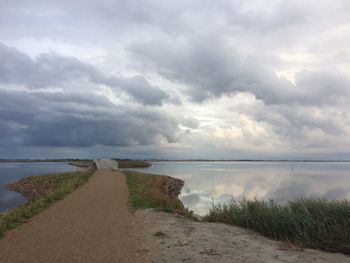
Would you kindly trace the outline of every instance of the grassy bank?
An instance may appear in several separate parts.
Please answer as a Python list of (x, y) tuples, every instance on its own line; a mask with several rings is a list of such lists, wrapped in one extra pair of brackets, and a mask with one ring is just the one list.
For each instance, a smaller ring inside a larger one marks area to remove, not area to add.
[(77, 161), (72, 161), (67, 164), (82, 168), (87, 168), (93, 165), (93, 161), (89, 160), (81, 160)]
[(30, 163), (41, 162), (39, 163), (46, 162), (62, 162), (66, 163), (73, 162), (92, 162), (92, 160), (84, 159), (73, 159), (67, 158), (69, 159), (0, 159), (0, 163), (4, 163), (3, 162), (7, 163), (12, 162)]
[(332, 252), (340, 252), (350, 254), (350, 201), (331, 201), (302, 199), (287, 203), (286, 205), (278, 205), (271, 201), (269, 202), (254, 200), (244, 200), (240, 202), (232, 202), (226, 205), (214, 205), (205, 219), (211, 222), (221, 222), (252, 229), (264, 235), (277, 240), (285, 240), (302, 247), (316, 248)]
[(118, 167), (121, 168), (146, 168), (151, 166), (151, 163), (145, 161), (137, 160), (118, 160)]
[(124, 171), (129, 189), (129, 202), (133, 207), (138, 208), (153, 208), (158, 209), (163, 211), (174, 212), (183, 212), (184, 210), (181, 201), (177, 197), (177, 193), (171, 193), (167, 190), (169, 184), (179, 184), (179, 187), (175, 186), (174, 188), (180, 188), (173, 191), (180, 191), (183, 184), (182, 180), (175, 179), (167, 176), (155, 175), (144, 173), (137, 172), (133, 171)]
[(28, 219), (37, 214), (53, 203), (62, 198), (73, 191), (79, 186), (86, 182), (94, 170), (92, 168), (85, 171), (44, 175), (27, 177), (18, 182), (16, 182), (8, 186), (9, 189), (17, 191), (28, 197), (29, 200), (25, 203), (16, 208), (8, 210), (0, 215), (0, 237), (7, 230), (15, 227), (20, 224), (28, 221)]

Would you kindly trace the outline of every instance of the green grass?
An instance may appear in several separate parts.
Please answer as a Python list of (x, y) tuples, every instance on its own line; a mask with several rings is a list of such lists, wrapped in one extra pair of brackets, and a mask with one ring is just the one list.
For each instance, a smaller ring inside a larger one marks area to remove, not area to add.
[(121, 168), (146, 168), (151, 166), (151, 163), (145, 161), (137, 160), (118, 160), (118, 167)]
[(278, 205), (272, 201), (267, 202), (254, 199), (255, 200), (243, 200), (239, 202), (232, 201), (231, 203), (224, 205), (214, 205), (205, 219), (211, 222), (221, 222), (252, 229), (264, 235), (277, 240), (285, 240), (302, 247), (316, 248), (331, 252), (341, 252), (346, 254), (350, 254), (350, 201), (333, 201), (306, 199), (302, 199), (290, 202), (285, 205)]
[(149, 208), (153, 208), (159, 210), (168, 212), (179, 211), (183, 209), (181, 202), (177, 199), (170, 198), (163, 190), (163, 185), (166, 181), (168, 177), (159, 175), (155, 175), (144, 173), (137, 172), (133, 171), (122, 171), (126, 176), (127, 183), (129, 188), (129, 203), (134, 207), (140, 209)]
[(4, 232), (28, 221), (33, 216), (37, 214), (58, 200), (62, 199), (66, 195), (72, 192), (79, 186), (86, 182), (90, 176), (94, 171), (92, 168), (85, 171), (46, 175), (26, 177), (19, 182), (19, 186), (23, 182), (30, 183), (35, 190), (37, 189), (38, 194), (34, 195), (30, 195), (24, 191), (25, 196), (30, 196), (29, 201), (16, 208), (8, 210), (1, 214), (0, 215), (0, 236), (4, 235)]

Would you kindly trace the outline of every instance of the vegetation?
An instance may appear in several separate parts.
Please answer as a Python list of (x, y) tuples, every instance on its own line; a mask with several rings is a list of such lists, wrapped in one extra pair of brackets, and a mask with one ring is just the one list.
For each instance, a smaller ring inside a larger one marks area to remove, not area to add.
[(317, 248), (331, 252), (342, 252), (350, 255), (350, 201), (333, 201), (302, 199), (290, 202), (285, 205), (279, 205), (272, 201), (267, 202), (254, 199), (255, 200), (243, 200), (239, 202), (233, 201), (229, 204), (225, 205), (214, 205), (205, 219), (211, 222), (221, 222), (248, 228), (252, 229), (264, 235), (277, 240), (285, 240), (302, 247)]
[(0, 163), (4, 162), (8, 163), (9, 162), (24, 162), (28, 163), (37, 162), (66, 162), (64, 163), (71, 162), (91, 162), (91, 160), (85, 159), (73, 159), (67, 158), (69, 159), (0, 159)]
[(166, 184), (170, 177), (167, 176), (155, 175), (145, 173), (141, 173), (133, 171), (124, 171), (129, 189), (129, 203), (133, 205), (136, 208), (153, 208), (164, 211), (171, 212), (180, 212), (183, 210), (183, 206), (180, 200), (176, 198), (173, 198), (166, 193), (164, 186)]
[(118, 167), (121, 168), (146, 168), (151, 166), (151, 163), (145, 161), (135, 160), (118, 160)]
[(25, 203), (16, 208), (8, 210), (1, 214), (0, 215), (0, 236), (7, 230), (14, 228), (20, 224), (28, 221), (33, 216), (37, 214), (58, 200), (62, 199), (66, 195), (72, 192), (79, 186), (86, 182), (94, 170), (92, 169), (88, 169), (84, 171), (56, 174), (52, 174), (27, 177), (18, 182), (12, 184), (8, 186), (9, 188), (20, 192), (29, 198), (28, 202)]
[(93, 165), (93, 161), (89, 160), (80, 160), (76, 161), (72, 161), (67, 164), (72, 165), (77, 167), (86, 168), (87, 168)]
[[(92, 165), (93, 161), (94, 160), (82, 159), (0, 159), (0, 163), (3, 162), (29, 162), (27, 163), (36, 162), (65, 162), (71, 165), (73, 165), (79, 167), (88, 167)], [(122, 160), (118, 160), (118, 164), (119, 168), (146, 168), (151, 166), (151, 163), (149, 162), (138, 160), (133, 160), (126, 159)]]

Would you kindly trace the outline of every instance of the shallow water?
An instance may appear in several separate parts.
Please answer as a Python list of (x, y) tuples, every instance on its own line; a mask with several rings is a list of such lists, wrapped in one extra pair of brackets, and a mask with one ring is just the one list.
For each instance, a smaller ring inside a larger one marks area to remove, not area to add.
[(7, 190), (5, 186), (7, 184), (17, 181), (26, 176), (52, 173), (56, 173), (74, 171), (78, 170), (79, 168), (67, 164), (67, 163), (46, 162), (38, 163), (0, 163), (0, 212), (1, 212), (7, 209), (15, 207), (24, 202), (26, 198), (20, 194), (16, 192)]
[(281, 203), (298, 198), (324, 198), (330, 200), (335, 200), (350, 199), (350, 162), (344, 162), (236, 162), (154, 162), (151, 168), (141, 169), (145, 172), (168, 175), (179, 178), (185, 181), (185, 185), (180, 196), (180, 198), (184, 205), (197, 214), (203, 215), (207, 213), (213, 202), (218, 203), (228, 202), (233, 198), (237, 201), (244, 196), (248, 198), (268, 199), (273, 198), (276, 202)]

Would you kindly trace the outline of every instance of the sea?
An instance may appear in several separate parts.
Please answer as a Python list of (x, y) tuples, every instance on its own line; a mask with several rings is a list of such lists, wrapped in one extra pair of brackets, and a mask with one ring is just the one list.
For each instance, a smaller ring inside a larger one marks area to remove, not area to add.
[(243, 198), (250, 199), (256, 198), (260, 200), (273, 200), (277, 203), (282, 204), (296, 199), (305, 198), (312, 198), (332, 200), (342, 200), (346, 199), (350, 200), (350, 162), (284, 162), (280, 161), (276, 162), (264, 161), (232, 161), (228, 162), (220, 161), (212, 161), (208, 162), (153, 162), (151, 167), (143, 169), (137, 169), (144, 172), (163, 175), (167, 175), (184, 180), (185, 184), (179, 197), (185, 207), (199, 215), (203, 215), (207, 214), (214, 204), (219, 204), (228, 203), (232, 201), (238, 201)]

